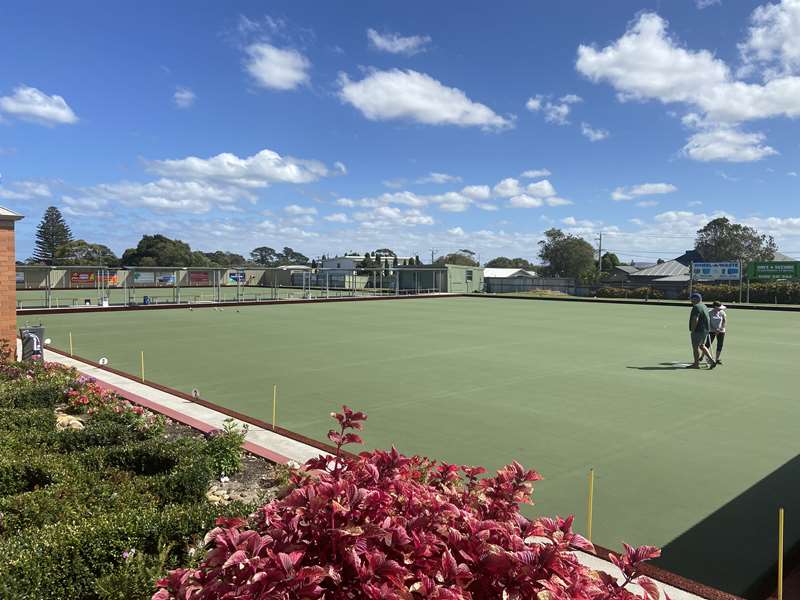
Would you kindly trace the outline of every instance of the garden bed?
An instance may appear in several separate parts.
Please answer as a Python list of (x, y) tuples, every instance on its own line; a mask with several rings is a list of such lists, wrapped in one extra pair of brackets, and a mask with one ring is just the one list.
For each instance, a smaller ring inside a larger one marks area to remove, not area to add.
[(155, 582), (170, 569), (199, 559), (204, 536), (219, 516), (244, 517), (274, 497), (288, 481), (287, 469), (242, 451), (243, 432), (228, 422), (224, 430), (204, 434), (182, 424), (151, 413), (101, 389), (93, 381), (59, 365), (14, 363), (6, 356), (0, 367), (0, 598), (29, 599), (149, 599), (155, 591)]

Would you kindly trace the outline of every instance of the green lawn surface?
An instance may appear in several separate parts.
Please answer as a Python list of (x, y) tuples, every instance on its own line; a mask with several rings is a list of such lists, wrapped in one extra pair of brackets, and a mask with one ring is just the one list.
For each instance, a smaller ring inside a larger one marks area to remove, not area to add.
[(332, 422), (328, 414), (344, 403), (369, 414), (364, 437), (369, 447), (390, 447), (460, 464), (479, 464), (494, 469), (515, 459), (546, 477), (536, 486), (534, 514), (575, 514), (577, 530), (585, 530), (588, 469), (596, 471), (593, 541), (616, 550), (622, 542), (663, 546), (662, 567), (742, 596), (775, 562), (777, 508), (787, 506), (787, 548), (800, 540), (800, 465), (797, 429), (800, 413), (795, 377), (800, 355), (800, 314), (730, 310), (724, 367), (694, 371), (675, 366), (689, 361), (688, 307), (496, 300), (485, 298), (443, 298), (394, 301), (240, 307), (33, 316), (22, 321), (42, 322), (55, 347), (65, 349), (72, 331), (75, 353), (95, 361), (104, 355), (115, 368), (137, 374), (141, 351), (145, 352), (147, 378), (189, 393), (196, 387), (202, 397), (264, 420), (272, 419), (272, 384), (279, 384), (278, 425), (322, 441)]

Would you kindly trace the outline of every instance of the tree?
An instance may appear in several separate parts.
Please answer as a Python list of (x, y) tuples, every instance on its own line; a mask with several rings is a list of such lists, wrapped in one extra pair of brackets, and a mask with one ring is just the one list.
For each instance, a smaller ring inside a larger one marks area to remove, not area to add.
[(71, 231), (58, 208), (50, 205), (46, 210), (36, 232), (35, 248), (33, 258), (38, 262), (53, 266), (57, 250), (61, 247), (73, 240)]
[(552, 228), (544, 233), (545, 239), (539, 242), (540, 249), (539, 256), (548, 265), (545, 269), (547, 275), (554, 276), (581, 278), (590, 278), (594, 276), (595, 266), (594, 248), (582, 238), (564, 232), (556, 228)]
[(729, 261), (741, 259), (744, 267), (753, 261), (768, 261), (773, 260), (777, 247), (773, 237), (762, 234), (752, 227), (733, 223), (726, 217), (718, 217), (696, 232), (695, 249), (706, 261)]
[[(122, 256), (122, 264), (133, 266), (157, 266), (186, 267), (193, 266), (193, 260), (200, 263), (200, 258), (194, 256), (189, 245), (183, 241), (171, 239), (159, 234), (143, 236), (136, 248), (127, 249)], [(208, 261), (203, 256), (204, 262)]]
[(615, 253), (606, 252), (602, 257), (601, 271), (607, 273), (611, 272), (615, 267), (620, 265), (621, 262)]
[(211, 262), (210, 266), (227, 267), (236, 267), (246, 265), (247, 261), (243, 256), (236, 253), (218, 250), (214, 252), (205, 252), (201, 253)]
[(420, 266), (422, 265), (422, 262), (419, 256), (417, 254), (415, 257), (415, 265)]
[(396, 255), (395, 255), (393, 259), (392, 264), (393, 267), (397, 267), (398, 265), (398, 259)]
[(118, 267), (120, 264), (120, 259), (115, 255), (111, 249), (104, 245), (89, 243), (83, 240), (74, 240), (60, 246), (55, 253), (54, 262), (59, 265), (72, 265)]
[(536, 266), (527, 260), (522, 258), (511, 258), (500, 256), (502, 257), (497, 257), (487, 262), (484, 266), (490, 268), (512, 268), (528, 270), (535, 270)]
[(318, 264), (316, 260), (317, 259), (312, 259), (311, 263), (310, 267), (311, 265), (312, 270), (316, 270), (318, 268)]
[(383, 257), (396, 257), (396, 253), (392, 250), (387, 248), (380, 248), (382, 249), (378, 249), (373, 253), (377, 258), (378, 256)]
[(457, 265), (478, 267), (479, 263), (473, 258), (475, 253), (469, 250), (459, 250), (458, 252), (449, 254), (436, 258), (433, 264), (439, 266), (443, 266), (447, 264)]
[(278, 255), (278, 265), (308, 265), (310, 261), (308, 257), (301, 253), (296, 251), (289, 247), (284, 247), (283, 252)]
[(272, 247), (261, 246), (252, 250), (250, 254), (252, 261), (258, 265), (263, 266), (273, 266), (277, 264), (278, 254)]
[(656, 264), (663, 264), (665, 263), (664, 259), (658, 258), (656, 262)]

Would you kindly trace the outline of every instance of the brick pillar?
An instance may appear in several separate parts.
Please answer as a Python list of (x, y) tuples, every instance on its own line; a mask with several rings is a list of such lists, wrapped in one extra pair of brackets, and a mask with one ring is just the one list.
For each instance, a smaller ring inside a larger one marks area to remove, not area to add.
[(15, 238), (15, 222), (23, 217), (0, 206), (0, 344), (5, 340), (13, 350), (16, 346), (16, 267)]

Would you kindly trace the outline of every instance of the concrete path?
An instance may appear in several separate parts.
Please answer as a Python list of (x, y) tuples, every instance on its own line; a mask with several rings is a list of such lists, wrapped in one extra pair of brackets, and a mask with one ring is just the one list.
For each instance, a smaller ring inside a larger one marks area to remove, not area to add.
[[(92, 377), (103, 387), (114, 391), (128, 400), (202, 431), (206, 432), (222, 428), (226, 419), (231, 418), (222, 413), (144, 384), (82, 362), (73, 358), (45, 350), (45, 360), (59, 363), (76, 368), (79, 372)], [(318, 449), (265, 429), (233, 419), (240, 426), (248, 425), (245, 447), (250, 452), (281, 464), (293, 463), (300, 465), (324, 452)]]

